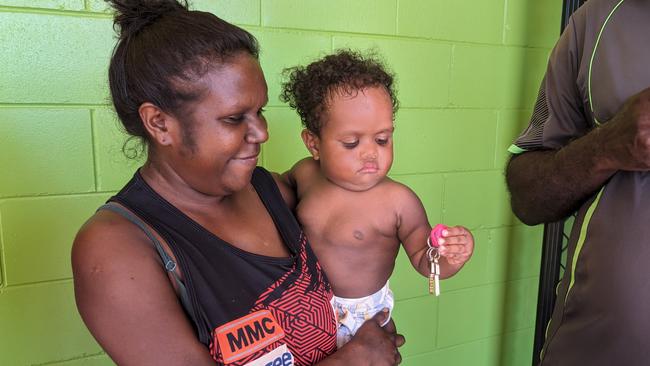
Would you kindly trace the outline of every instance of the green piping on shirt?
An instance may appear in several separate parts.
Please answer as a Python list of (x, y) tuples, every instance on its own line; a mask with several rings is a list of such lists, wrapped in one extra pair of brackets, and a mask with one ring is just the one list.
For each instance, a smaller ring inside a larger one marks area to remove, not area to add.
[(576, 263), (580, 254), (585, 241), (588, 227), (589, 224), (596, 207), (601, 197), (605, 187), (603, 186), (599, 192), (597, 196), (588, 209), (585, 215), (582, 225), (580, 229), (580, 235), (577, 242), (575, 251), (572, 259), (571, 276), (570, 283), (564, 300), (566, 304), (568, 297), (570, 292), (575, 282)]
[(607, 24), (614, 13), (623, 2), (625, 0), (620, 0), (615, 7), (611, 10), (609, 14), (605, 20), (600, 30), (595, 43), (590, 60), (589, 64), (588, 73), (588, 94), (590, 107), (592, 115), (596, 124), (598, 125), (602, 124), (597, 119), (595, 115), (595, 109), (593, 105), (592, 96), (591, 80), (592, 78), (592, 67), (593, 63), (600, 40), (604, 30)]
[[(575, 271), (577, 260), (584, 244), (589, 223), (594, 212), (598, 202), (599, 202), (605, 187), (602, 187), (597, 196), (588, 209), (585, 215), (582, 225), (580, 229), (580, 235), (578, 239), (572, 261), (571, 274), (571, 278), (569, 286), (565, 298), (565, 303), (572, 288), (575, 282)], [(545, 339), (548, 339), (548, 333), (550, 328), (551, 320), (549, 320), (546, 325), (545, 334)], [(539, 359), (542, 360), (544, 356), (544, 347), (540, 352)], [(560, 284), (556, 285), (556, 296)]]
[(513, 144), (507, 149), (509, 153), (516, 154), (520, 154), (527, 151), (528, 150), (523, 149), (519, 147), (514, 144)]

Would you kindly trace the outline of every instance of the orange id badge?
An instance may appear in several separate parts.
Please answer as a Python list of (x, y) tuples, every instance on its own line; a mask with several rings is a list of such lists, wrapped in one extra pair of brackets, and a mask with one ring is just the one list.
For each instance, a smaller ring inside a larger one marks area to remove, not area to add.
[(224, 363), (227, 364), (234, 362), (254, 353), (285, 337), (284, 331), (279, 325), (271, 313), (267, 310), (260, 310), (225, 324), (215, 330), (218, 346), (222, 354)]

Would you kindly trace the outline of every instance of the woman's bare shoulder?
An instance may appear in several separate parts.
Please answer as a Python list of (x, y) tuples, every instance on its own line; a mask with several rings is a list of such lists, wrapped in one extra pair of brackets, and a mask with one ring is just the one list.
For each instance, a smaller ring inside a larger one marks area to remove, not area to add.
[[(138, 252), (149, 252), (154, 248), (150, 245), (146, 245), (146, 237), (140, 229), (119, 214), (106, 210), (100, 210), (88, 219), (80, 229), (75, 237), (72, 250), (73, 258), (73, 266), (75, 263), (75, 256), (79, 255), (88, 256), (103, 256), (107, 255), (121, 257), (127, 257)], [(85, 264), (81, 261), (80, 265)]]
[[(72, 251), (72, 263), (76, 303), (82, 318), (93, 335), (116, 363), (150, 365), (167, 363), (184, 364), (181, 360), (195, 360), (194, 364), (208, 364), (209, 356), (206, 348), (199, 343), (193, 330), (185, 315), (156, 251), (148, 238), (141, 229), (116, 213), (108, 211), (99, 211), (82, 226), (75, 239)], [(142, 348), (152, 352), (141, 353)]]

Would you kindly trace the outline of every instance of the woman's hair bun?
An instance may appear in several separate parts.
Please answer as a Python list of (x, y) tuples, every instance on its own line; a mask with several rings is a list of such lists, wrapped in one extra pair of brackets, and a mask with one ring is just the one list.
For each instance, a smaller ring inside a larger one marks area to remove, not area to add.
[(187, 0), (105, 0), (115, 9), (114, 23), (114, 27), (119, 27), (118, 33), (122, 39), (127, 38), (134, 35), (163, 15), (178, 11), (188, 11)]

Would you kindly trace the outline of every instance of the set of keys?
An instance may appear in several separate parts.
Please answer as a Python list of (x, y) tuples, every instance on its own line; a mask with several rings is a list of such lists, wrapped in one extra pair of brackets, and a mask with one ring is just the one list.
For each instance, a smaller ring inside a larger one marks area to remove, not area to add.
[(440, 296), (440, 270), (439, 261), (440, 255), (439, 250), (439, 244), (438, 240), (442, 237), (442, 231), (448, 228), (444, 225), (438, 223), (432, 230), (427, 240), (427, 249), (426, 254), (430, 263), (429, 286), (429, 294), (435, 294), (435, 296)]

